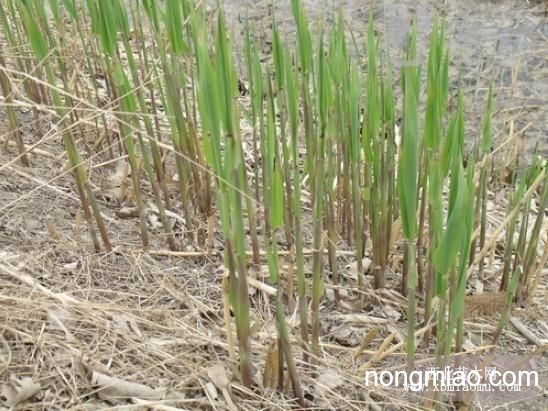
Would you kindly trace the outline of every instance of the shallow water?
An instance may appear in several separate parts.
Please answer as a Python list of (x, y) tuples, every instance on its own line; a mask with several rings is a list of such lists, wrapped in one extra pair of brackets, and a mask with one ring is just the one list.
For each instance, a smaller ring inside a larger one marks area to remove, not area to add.
[[(488, 84), (493, 79), (495, 87), (495, 132), (500, 131), (499, 142), (508, 137), (510, 121), (514, 120), (514, 131), (518, 131), (531, 123), (523, 134), (524, 146), (521, 151), (530, 154), (538, 141), (540, 153), (546, 157), (548, 153), (548, 35), (547, 3), (508, 0), (490, 1), (461, 0), (456, 2), (437, 2), (430, 0), (404, 1), (387, 0), (374, 3), (373, 14), (376, 20), (376, 26), (383, 34), (393, 63), (397, 67), (405, 41), (410, 20), (416, 12), (420, 38), (419, 48), (425, 62), (428, 37), (435, 16), (442, 10), (446, 17), (451, 55), (451, 78), (455, 87), (459, 74), (465, 90), (467, 122), (467, 132), (471, 140), (476, 135), (484, 108)], [(365, 29), (372, 2), (361, 0), (304, 0), (311, 21), (317, 30), (332, 19), (340, 7), (359, 44), (363, 44)], [(233, 37), (238, 38), (247, 15), (251, 21), (253, 27), (262, 37), (268, 50), (269, 29), (272, 19), (271, 0), (223, 0), (222, 5), (232, 26)], [(280, 27), (290, 38), (294, 29), (289, 0), (280, 0), (276, 5), (275, 15)]]

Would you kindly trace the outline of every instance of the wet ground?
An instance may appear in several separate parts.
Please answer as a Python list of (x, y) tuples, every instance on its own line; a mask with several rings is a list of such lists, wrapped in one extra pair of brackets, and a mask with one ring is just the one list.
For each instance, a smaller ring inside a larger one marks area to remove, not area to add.
[[(420, 48), (425, 62), (428, 36), (436, 15), (445, 15), (452, 58), (450, 75), (455, 89), (459, 75), (465, 90), (467, 118), (467, 132), (471, 141), (477, 133), (478, 127), (484, 109), (488, 83), (493, 80), (495, 87), (495, 125), (499, 143), (510, 136), (512, 124), (514, 133), (526, 128), (522, 134), (523, 146), (512, 145), (513, 149), (530, 155), (538, 142), (540, 153), (546, 158), (548, 147), (548, 2), (508, 0), (490, 1), (462, 0), (456, 2), (427, 0), (370, 2), (362, 0), (303, 0), (312, 23), (318, 31), (323, 22), (330, 22), (340, 7), (359, 44), (363, 45), (366, 23), (372, 4), (378, 30), (384, 33), (391, 59), (397, 68), (405, 41), (410, 19), (416, 14), (420, 36)], [(272, 0), (222, 0), (222, 5), (233, 28), (233, 37), (237, 39), (247, 15), (250, 19), (253, 27), (268, 44), (272, 14)], [(290, 38), (294, 30), (290, 0), (281, 0), (275, 3), (276, 20)]]

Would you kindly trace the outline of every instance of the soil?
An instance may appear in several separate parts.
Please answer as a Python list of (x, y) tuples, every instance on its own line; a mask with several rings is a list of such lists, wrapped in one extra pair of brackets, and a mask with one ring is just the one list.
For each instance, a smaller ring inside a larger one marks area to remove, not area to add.
[[(430, 0), (403, 1), (387, 0), (380, 2), (371, 2), (363, 0), (305, 0), (305, 4), (312, 24), (316, 31), (332, 22), (340, 8), (358, 44), (363, 50), (369, 13), (373, 11), (376, 27), (382, 34), (384, 43), (389, 52), (389, 59), (395, 67), (399, 67), (411, 19), (416, 16), (419, 35), (419, 51), (426, 62), (428, 40), (434, 17), (445, 16), (451, 59), (450, 78), (454, 80), (452, 88), (455, 94), (459, 76), (464, 89), (468, 140), (477, 138), (478, 123), (484, 111), (489, 82), (493, 82), (495, 90), (495, 120), (498, 120), (499, 141), (503, 141), (508, 135), (509, 122), (514, 122), (514, 132), (522, 130), (527, 124), (532, 123), (521, 135), (523, 145), (515, 151), (530, 157), (538, 143), (538, 152), (545, 157), (548, 153), (548, 118), (546, 113), (548, 99), (548, 3), (540, 1), (502, 0), (495, 1), (481, 0), (464, 0), (456, 2), (441, 2)], [(265, 51), (269, 50), (269, 36), (272, 19), (272, 2), (268, 0), (224, 0), (222, 4), (232, 25), (233, 38), (239, 39), (247, 16), (253, 27), (263, 38)], [(289, 0), (275, 3), (274, 16), (282, 31), (291, 37), (295, 30)]]
[[(28, 168), (12, 161), (16, 154), (14, 145), (0, 151), (0, 376), (4, 388), (0, 392), (0, 409), (9, 408), (10, 388), (29, 394), (17, 409), (68, 410), (141, 409), (232, 409), (220, 382), (225, 372), (230, 380), (229, 396), (242, 410), (283, 410), (295, 407), (288, 384), (283, 395), (271, 387), (261, 387), (267, 349), (277, 338), (268, 294), (253, 288), (253, 358), (258, 386), (250, 390), (238, 384), (236, 362), (230, 359), (223, 319), (223, 260), (217, 255), (172, 256), (141, 251), (138, 220), (119, 216), (125, 202), (111, 176), (119, 172), (121, 162), (98, 166), (103, 159), (90, 160), (90, 177), (116, 251), (95, 254), (82, 215), (72, 176), (65, 171), (64, 150), (57, 135), (49, 133), (53, 125), (50, 118), (19, 110), (25, 144), (39, 143)], [(523, 146), (512, 144), (512, 149), (528, 158), (537, 142), (543, 157), (548, 153), (548, 123), (546, 114), (548, 90), (548, 26), (545, 3), (507, 0), (488, 2), (466, 0), (446, 4), (452, 54), (453, 79), (458, 71), (466, 92), (468, 138), (473, 139), (482, 115), (488, 82), (494, 80), (498, 145), (520, 129)], [(403, 341), (406, 330), (406, 301), (397, 291), (401, 255), (395, 254), (385, 290), (366, 289), (366, 306), (336, 306), (330, 286), (322, 306), (322, 357), (315, 368), (303, 367), (300, 348), (294, 348), (307, 398), (319, 409), (364, 410), (415, 409), (416, 398), (393, 390), (365, 387), (360, 369), (390, 337), (392, 346)], [(514, 403), (511, 397), (485, 399), (473, 405), (482, 409), (546, 409), (548, 360), (538, 347), (508, 324), (502, 335), (496, 353), (521, 357), (533, 356), (542, 386), (528, 398)], [(388, 40), (396, 66), (413, 7), (418, 11), (423, 54), (435, 2), (399, 2), (387, 0), (373, 12)], [(517, 307), (512, 314), (546, 345), (548, 334), (546, 311), (546, 272), (536, 295), (525, 307)], [(271, 1), (225, 0), (223, 4), (236, 32), (241, 30), (240, 15), (248, 13), (258, 31), (271, 23), (268, 12)], [(498, 318), (482, 305), (482, 315), (467, 321), (466, 343), (479, 351), (489, 343)], [(340, 3), (353, 28), (364, 27), (369, 11), (365, 1), (351, 0)], [(337, 266), (350, 285), (355, 272), (355, 258), (345, 254), (343, 244)], [(309, 0), (307, 6), (316, 22), (326, 10), (333, 10), (333, 1)], [(374, 365), (380, 368), (404, 366), (402, 349)], [(290, 8), (278, 6), (277, 19), (291, 36)], [(161, 229), (152, 228), (151, 250), (165, 250)], [(364, 337), (375, 329), (376, 334), (360, 356), (354, 356)], [(5, 139), (7, 125), (4, 108), (0, 108), (0, 139)], [(178, 239), (190, 254), (203, 252), (194, 244), (184, 241), (180, 232)], [(267, 283), (265, 271), (258, 267), (256, 279)], [(213, 249), (220, 252), (223, 246), (217, 232)], [(496, 280), (486, 281), (486, 291), (492, 291)], [(118, 380), (107, 380), (112, 391), (104, 390), (106, 375)], [(92, 143), (82, 142), (93, 156)], [(265, 52), (269, 41), (264, 36)]]

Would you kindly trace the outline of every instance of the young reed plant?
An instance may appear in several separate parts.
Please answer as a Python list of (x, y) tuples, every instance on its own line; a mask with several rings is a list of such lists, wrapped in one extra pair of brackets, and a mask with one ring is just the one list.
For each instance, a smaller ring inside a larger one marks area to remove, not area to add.
[[(30, 161), (20, 132), (19, 123), (13, 101), (13, 91), (9, 77), (3, 69), (0, 73), (0, 85), (6, 104), (6, 109), (8, 118), (9, 132), (5, 138), (4, 146), (7, 147), (12, 136), (13, 136), (17, 146), (21, 163), (25, 166), (30, 166)], [(6, 63), (0, 48), (0, 67), (5, 67)], [(4, 13), (3, 12), (0, 7), (0, 13)]]
[(402, 139), (398, 173), (398, 190), (403, 233), (405, 240), (405, 253), (404, 270), (406, 274), (403, 288), (407, 290), (408, 305), (407, 318), (408, 323), (407, 348), (408, 368), (414, 368), (415, 346), (414, 332), (415, 328), (415, 294), (417, 283), (415, 244), (417, 229), (417, 208), (419, 141), (418, 106), (419, 94), (420, 67), (417, 61), (416, 44), (416, 26), (412, 26), (409, 36), (407, 54), (402, 67), (403, 110), (402, 133)]
[(215, 41), (216, 53), (210, 56), (208, 36), (203, 14), (198, 13), (192, 18), (193, 30), (196, 37), (195, 41), (197, 64), (198, 105), (203, 128), (204, 150), (206, 158), (216, 175), (218, 202), (225, 242), (225, 263), (229, 271), (230, 291), (230, 299), (235, 317), (240, 359), (240, 370), (242, 383), (249, 386), (252, 381), (249, 300), (247, 277), (247, 263), (244, 227), (244, 202), (242, 197), (249, 195), (243, 191), (245, 177), (244, 172), (242, 147), (235, 109), (235, 100), (237, 83), (232, 62), (231, 52), (223, 15), (219, 15)]
[[(105, 224), (89, 182), (82, 158), (75, 144), (73, 127), (69, 121), (70, 117), (68, 107), (72, 107), (72, 102), (66, 65), (59, 52), (56, 41), (49, 26), (49, 21), (46, 15), (44, 2), (37, 2), (9, 1), (8, 3), (13, 24), (18, 27), (17, 31), (21, 36), (24, 31), (37, 65), (43, 68), (48, 93), (55, 113), (60, 120), (62, 128), (63, 142), (70, 165), (73, 171), (89, 232), (96, 250), (100, 251), (101, 247), (95, 233), (93, 218), (96, 224), (106, 251), (111, 251), (112, 248)], [(58, 89), (58, 74), (61, 78), (63, 90)], [(9, 31), (8, 24), (3, 28)]]
[[(103, 2), (95, 0), (89, 0), (87, 3), (92, 21), (92, 26), (99, 38), (102, 52), (102, 64), (109, 76), (109, 82), (113, 88), (112, 91), (119, 101), (118, 120), (122, 139), (131, 169), (131, 176), (134, 194), (139, 216), (141, 237), (144, 249), (149, 247), (149, 238), (143, 194), (141, 189), (139, 160), (134, 140), (134, 131), (131, 124), (139, 121), (137, 101), (129, 81), (128, 76), (123, 66), (118, 48), (118, 32), (123, 37), (130, 66), (134, 68), (135, 64), (132, 59), (131, 49), (128, 42), (129, 30), (129, 24), (125, 6), (118, 0), (110, 2)], [(139, 123), (133, 128), (140, 129)]]
[[(501, 277), (500, 290), (507, 291), (512, 277), (518, 269), (521, 274), (516, 287), (516, 297), (522, 301), (531, 297), (531, 293), (536, 290), (538, 277), (533, 275), (537, 269), (537, 252), (545, 214), (547, 207), (546, 180), (546, 161), (536, 156), (532, 163), (522, 174), (515, 184), (514, 190), (510, 197), (509, 206), (509, 212), (512, 216), (507, 227), (503, 260), (504, 264)], [(533, 193), (537, 193), (537, 200), (535, 205)], [(535, 214), (531, 211), (536, 207)]]
[[(396, 154), (394, 102), (391, 80), (390, 66), (382, 67), (379, 74), (379, 65), (377, 61), (378, 49), (378, 41), (374, 36), (373, 18), (370, 14), (368, 27), (367, 54), (367, 111), (366, 126), (363, 131), (364, 156), (366, 164), (366, 188), (367, 208), (369, 212), (374, 283), (375, 288), (382, 288), (385, 284), (385, 273), (390, 252), (390, 245), (395, 198), (395, 158)], [(413, 155), (418, 138), (411, 129), (416, 128), (411, 117), (415, 115), (413, 107), (410, 107), (407, 119), (407, 128), (411, 136), (406, 147), (408, 151), (403, 153), (406, 172), (417, 167), (412, 164), (407, 164), (408, 156)], [(414, 88), (407, 91), (409, 93), (418, 93)], [(402, 189), (409, 182), (402, 182)], [(411, 198), (409, 204), (417, 202)], [(407, 201), (403, 208), (408, 209)]]
[(297, 372), (291, 348), (285, 310), (283, 302), (284, 295), (282, 284), (280, 280), (281, 274), (279, 269), (278, 240), (279, 233), (284, 223), (284, 205), (283, 178), (279, 158), (279, 151), (275, 125), (274, 103), (272, 86), (269, 80), (269, 103), (267, 107), (267, 129), (265, 135), (266, 139), (263, 152), (264, 156), (264, 187), (268, 187), (264, 194), (268, 195), (265, 211), (268, 221), (269, 233), (267, 233), (265, 239), (270, 280), (277, 288), (275, 307), (279, 344), (280, 368), (279, 386), (283, 389), (283, 359), (285, 359), (289, 376), (296, 396), (300, 405), (304, 407), (306, 403)]
[[(431, 262), (432, 250), (435, 250), (438, 244), (442, 221), (442, 194), (443, 186), (441, 149), (443, 145), (443, 127), (448, 94), (448, 68), (449, 56), (444, 44), (445, 29), (443, 23), (440, 29), (436, 20), (434, 24), (430, 38), (427, 73), (426, 100), (424, 127), (422, 167), (423, 172), (420, 178), (421, 184), (421, 198), (418, 236), (417, 241), (417, 267), (418, 283), (422, 285), (421, 290), (425, 292), (425, 313), (424, 318), (426, 324), (431, 318), (435, 279), (435, 270)], [(422, 246), (428, 244), (429, 251), (423, 251)], [(428, 230), (425, 234), (426, 227), (425, 223), (428, 219)], [(427, 255), (423, 261), (423, 253)]]

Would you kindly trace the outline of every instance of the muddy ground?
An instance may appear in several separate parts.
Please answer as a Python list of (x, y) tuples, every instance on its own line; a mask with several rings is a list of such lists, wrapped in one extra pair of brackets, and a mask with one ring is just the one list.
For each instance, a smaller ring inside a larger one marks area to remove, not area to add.
[[(390, 0), (378, 1), (354, 0), (305, 0), (308, 14), (316, 31), (332, 22), (340, 7), (358, 43), (364, 46), (367, 21), (371, 9), (376, 22), (376, 29), (382, 33), (389, 53), (389, 57), (395, 67), (399, 66), (411, 18), (417, 17), (419, 36), (419, 50), (425, 63), (429, 33), (435, 16), (445, 16), (451, 57), (451, 79), (454, 93), (459, 75), (466, 95), (465, 105), (469, 141), (477, 136), (478, 122), (483, 112), (488, 85), (492, 80), (495, 88), (495, 105), (501, 140), (507, 137), (509, 130), (503, 130), (513, 119), (515, 133), (531, 123), (523, 133), (524, 149), (520, 152), (530, 155), (539, 143), (538, 151), (546, 157), (548, 153), (548, 17), (548, 2), (515, 0), (491, 1), (462, 0), (458, 1), (409, 0), (399, 1)], [(263, 35), (264, 50), (268, 51), (269, 35), (272, 18), (272, 0), (223, 0), (222, 6), (232, 24), (233, 37), (238, 39), (247, 16), (252, 23), (254, 30)], [(290, 38), (295, 30), (289, 1), (274, 2), (275, 19)]]

